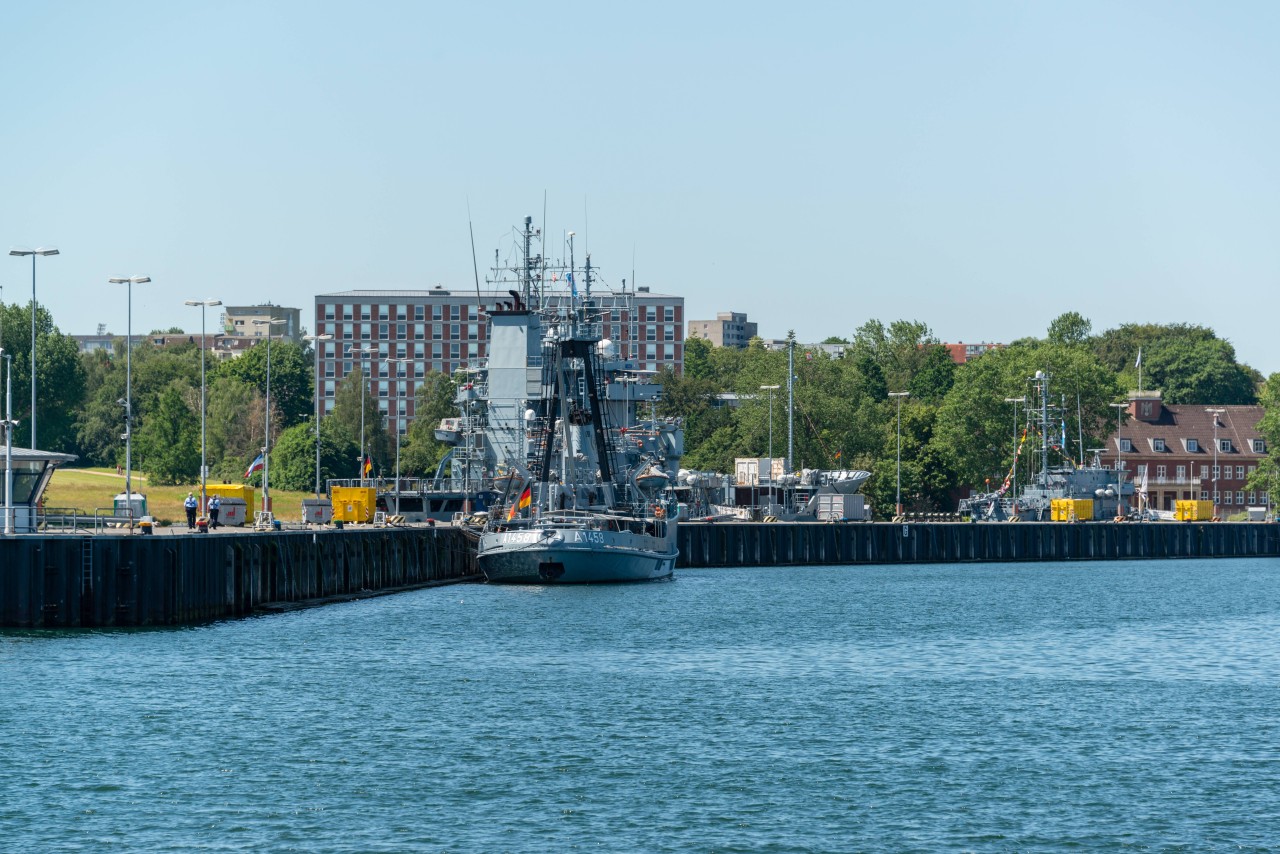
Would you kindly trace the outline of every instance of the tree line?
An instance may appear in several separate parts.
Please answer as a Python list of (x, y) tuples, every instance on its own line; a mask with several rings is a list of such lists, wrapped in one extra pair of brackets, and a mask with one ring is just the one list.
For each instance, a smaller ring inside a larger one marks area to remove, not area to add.
[[(123, 336), (109, 349), (80, 354), (74, 338), (59, 331), (45, 307), (38, 310), (36, 344), (38, 442), (41, 448), (79, 455), (79, 465), (117, 466), (125, 463), (126, 352)], [(188, 484), (199, 480), (201, 440), (200, 397), (200, 349), (195, 337), (172, 328), (153, 334), (167, 339), (163, 346), (141, 341), (132, 347), (133, 465), (155, 484)], [(206, 456), (211, 481), (245, 482), (243, 475), (263, 446), (266, 427), (266, 345), (261, 343), (235, 358), (220, 359), (206, 352)], [(314, 351), (288, 341), (271, 342), (271, 475), (274, 488), (304, 491), (311, 489), (315, 479)], [(357, 370), (336, 387), (333, 411), (321, 420), (321, 479), (358, 477), (363, 396), (365, 444), (377, 475), (394, 475), (395, 435), (380, 412), (371, 382), (362, 384)], [(448, 448), (434, 439), (434, 428), (441, 418), (455, 415), (453, 378), (431, 373), (417, 391), (417, 417), (401, 440), (401, 468), (406, 477), (433, 472)], [(19, 448), (30, 445), (31, 314), (29, 305), (0, 305), (0, 346), (12, 358), (14, 442)], [(259, 486), (262, 472), (255, 472), (246, 482)], [(369, 363), (376, 377), (379, 363)]]
[[(1002, 478), (1013, 458), (1014, 406), (1004, 401), (1025, 395), (1035, 371), (1047, 371), (1066, 416), (1066, 455), (1080, 460), (1082, 449), (1099, 447), (1116, 423), (1111, 405), (1138, 385), (1137, 353), (1141, 348), (1143, 388), (1162, 390), (1165, 403), (1207, 405), (1263, 404), (1266, 412), (1260, 426), (1270, 449), (1280, 447), (1280, 382), (1236, 361), (1234, 347), (1203, 326), (1128, 324), (1094, 335), (1089, 320), (1072, 311), (1053, 320), (1043, 338), (1022, 338), (958, 366), (924, 322), (867, 320), (848, 338), (830, 338), (839, 356), (817, 347), (797, 345), (795, 352), (794, 462), (797, 467), (866, 469), (873, 475), (864, 490), (878, 508), (893, 506), (897, 479), (898, 410), (890, 392), (908, 392), (901, 402), (901, 478), (904, 503), (911, 512), (951, 511), (962, 489)], [(735, 457), (767, 456), (771, 431), (774, 456), (785, 456), (787, 439), (787, 352), (767, 350), (757, 338), (745, 349), (715, 348), (703, 339), (686, 340), (683, 375), (666, 371), (659, 415), (683, 419), (686, 443), (685, 467), (731, 472)], [(59, 331), (43, 307), (37, 315), (39, 442), (43, 448), (78, 454), (83, 465), (123, 465), (125, 359), (123, 338), (111, 350), (79, 354), (74, 340)], [(200, 454), (200, 350), (194, 339), (160, 346), (142, 342), (133, 348), (134, 465), (155, 483), (192, 483), (198, 479)], [(207, 354), (207, 454), (211, 479), (238, 482), (264, 443), (266, 346), (258, 345), (236, 358), (218, 360)], [(315, 478), (314, 352), (280, 340), (271, 346), (272, 482), (279, 489), (309, 490)], [(321, 478), (357, 478), (362, 396), (366, 443), (378, 474), (394, 473), (395, 437), (381, 416), (371, 387), (354, 371), (337, 386), (333, 412), (321, 421)], [(440, 419), (456, 415), (454, 378), (430, 372), (417, 390), (417, 414), (401, 441), (401, 472), (406, 476), (431, 475), (448, 449), (432, 435)], [(0, 304), (0, 346), (12, 357), (16, 446), (29, 443), (30, 307)], [(1269, 491), (1280, 470), (1269, 456), (1256, 475), (1258, 491)], [(184, 332), (167, 330), (170, 341)]]
[[(794, 467), (865, 469), (873, 474), (863, 490), (877, 508), (894, 505), (897, 480), (898, 409), (889, 392), (909, 392), (901, 401), (901, 479), (903, 503), (910, 512), (951, 512), (966, 488), (1001, 482), (1014, 454), (1015, 406), (1005, 400), (1028, 395), (1030, 378), (1039, 370), (1051, 374), (1051, 397), (1064, 414), (1065, 448), (1056, 453), (1079, 462), (1114, 430), (1116, 414), (1110, 406), (1138, 386), (1137, 354), (1141, 347), (1143, 388), (1162, 390), (1166, 404), (1230, 405), (1263, 403), (1268, 409), (1262, 425), (1270, 448), (1280, 447), (1280, 380), (1265, 382), (1258, 372), (1236, 360), (1234, 348), (1207, 328), (1191, 325), (1128, 324), (1094, 335), (1090, 321), (1073, 311), (1054, 319), (1043, 338), (1023, 338), (958, 365), (924, 322), (868, 320), (847, 339), (831, 338), (823, 343), (841, 345), (834, 356), (824, 348), (795, 346)], [(766, 349), (758, 338), (745, 349), (717, 348), (700, 339), (686, 341), (684, 375), (665, 374), (661, 415), (683, 418), (686, 435), (685, 467), (731, 472), (735, 457), (768, 456), (770, 392), (760, 387), (774, 385), (772, 427), (774, 456), (786, 454), (787, 352)], [(1276, 476), (1270, 458), (1257, 477)], [(736, 405), (725, 405), (725, 393), (734, 395)]]

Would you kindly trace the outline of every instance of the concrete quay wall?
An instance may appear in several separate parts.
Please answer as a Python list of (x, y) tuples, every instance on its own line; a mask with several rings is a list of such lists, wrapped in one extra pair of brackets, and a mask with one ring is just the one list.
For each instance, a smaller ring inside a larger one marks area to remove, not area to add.
[(679, 567), (704, 567), (1030, 561), (1047, 561), (1280, 556), (1280, 525), (1260, 523), (956, 523), (682, 523), (679, 528)]
[(473, 546), (456, 529), (442, 528), (295, 531), (178, 536), (126, 536), (26, 535), (0, 539), (0, 627), (54, 628), (182, 625), (235, 617), (329, 599), (339, 599), (479, 577)]

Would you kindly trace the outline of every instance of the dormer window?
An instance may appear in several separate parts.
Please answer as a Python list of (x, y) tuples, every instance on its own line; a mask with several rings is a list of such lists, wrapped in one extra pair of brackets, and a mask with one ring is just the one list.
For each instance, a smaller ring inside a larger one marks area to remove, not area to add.
[(1152, 447), (1154, 452), (1165, 452), (1166, 450), (1164, 438), (1152, 438)]
[(1232, 450), (1232, 444), (1230, 439), (1219, 439), (1219, 452), (1224, 453), (1230, 453)]
[(1266, 453), (1265, 446), (1265, 441), (1262, 439), (1251, 439), (1253, 453), (1258, 454), (1262, 454)]
[(1198, 440), (1189, 438), (1186, 441), (1187, 451), (1191, 453), (1199, 453), (1199, 447)]
[(1128, 453), (1132, 451), (1132, 444), (1130, 439), (1122, 438), (1119, 441), (1119, 447), (1121, 452)]

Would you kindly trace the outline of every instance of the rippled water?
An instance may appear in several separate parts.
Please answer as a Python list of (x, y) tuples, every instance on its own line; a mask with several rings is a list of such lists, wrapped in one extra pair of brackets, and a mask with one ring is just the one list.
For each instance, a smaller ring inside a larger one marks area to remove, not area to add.
[(191, 629), (123, 632), (0, 633), (0, 849), (17, 851), (231, 849), (358, 851), (592, 851), (1093, 850), (1261, 850), (1280, 842), (1280, 561), (1252, 560), (680, 571), (670, 584), (555, 589), (457, 586)]

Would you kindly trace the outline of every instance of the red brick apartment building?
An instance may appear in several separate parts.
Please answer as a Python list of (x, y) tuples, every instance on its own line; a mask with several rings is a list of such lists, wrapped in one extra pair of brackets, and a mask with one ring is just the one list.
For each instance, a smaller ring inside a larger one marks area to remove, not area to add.
[(1175, 500), (1192, 499), (1215, 501), (1215, 515), (1227, 516), (1251, 506), (1269, 505), (1268, 492), (1248, 491), (1246, 480), (1266, 454), (1265, 441), (1256, 428), (1264, 412), (1261, 406), (1164, 405), (1161, 391), (1131, 392), (1129, 405), (1118, 434), (1112, 433), (1106, 442), (1108, 454), (1118, 454), (1119, 467), (1132, 472), (1133, 482), (1140, 488), (1145, 472), (1150, 506), (1160, 510), (1173, 510)]

